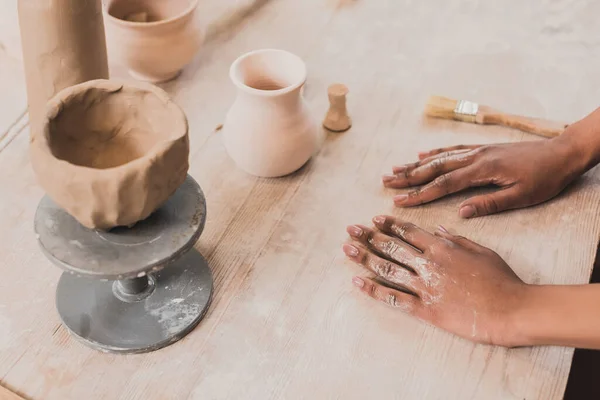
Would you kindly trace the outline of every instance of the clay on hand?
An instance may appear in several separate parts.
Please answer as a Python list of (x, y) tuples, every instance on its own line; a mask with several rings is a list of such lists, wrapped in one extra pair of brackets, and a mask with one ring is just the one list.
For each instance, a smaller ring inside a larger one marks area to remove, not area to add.
[(433, 235), (412, 224), (387, 216), (378, 216), (373, 219), (376, 229), (360, 225), (349, 226), (347, 230), (352, 240), (351, 244), (345, 244), (343, 250), (348, 257), (375, 275), (373, 278), (354, 277), (353, 282), (365, 294), (411, 315), (464, 338), (478, 342), (509, 346), (521, 344), (524, 339), (519, 337), (512, 325), (514, 313), (519, 311), (525, 303), (525, 296), (529, 286), (524, 283), (496, 253), (463, 237), (453, 235), (440, 227)]
[(32, 165), (40, 184), (53, 200), (86, 227), (98, 229), (109, 229), (116, 226), (130, 226), (147, 217), (165, 202), (185, 180), (188, 168), (189, 145), (187, 120), (182, 110), (172, 102), (164, 91), (152, 85), (101, 80), (94, 80), (62, 90), (49, 102), (43, 124), (42, 134), (34, 138), (31, 144)]
[(393, 188), (407, 188), (420, 187), (394, 197), (395, 205), (402, 207), (417, 206), (468, 188), (490, 185), (496, 185), (500, 190), (466, 199), (459, 207), (459, 215), (464, 218), (478, 217), (507, 210), (539, 204), (556, 196), (570, 183), (585, 171), (585, 165), (575, 150), (566, 143), (563, 137), (550, 140), (479, 146), (457, 146), (433, 150), (419, 154), (420, 161), (393, 168), (393, 174), (382, 176), (384, 187)]

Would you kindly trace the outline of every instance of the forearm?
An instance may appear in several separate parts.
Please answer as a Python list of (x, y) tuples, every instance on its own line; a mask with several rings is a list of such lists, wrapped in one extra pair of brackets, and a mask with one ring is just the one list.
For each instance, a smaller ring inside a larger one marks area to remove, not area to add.
[(562, 135), (552, 140), (565, 145), (569, 152), (569, 161), (577, 164), (578, 172), (583, 173), (592, 168), (600, 162), (600, 107), (584, 118), (569, 126)]
[(539, 345), (557, 345), (593, 349), (600, 349), (600, 284), (589, 284), (587, 285), (578, 285), (530, 286), (527, 295), (524, 299), (522, 309), (515, 312), (515, 327), (518, 338), (516, 342), (520, 345), (532, 346)]

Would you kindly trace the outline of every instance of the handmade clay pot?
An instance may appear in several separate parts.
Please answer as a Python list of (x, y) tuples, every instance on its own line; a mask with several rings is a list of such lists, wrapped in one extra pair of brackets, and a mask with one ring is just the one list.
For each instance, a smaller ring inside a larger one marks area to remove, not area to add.
[(302, 96), (301, 90), (305, 82), (307, 73), (304, 62), (297, 56), (285, 51), (273, 49), (252, 51), (240, 57), (230, 67), (230, 78), (238, 89), (237, 98), (227, 114), (223, 129), (224, 144), (230, 156), (240, 168), (253, 175), (264, 177), (276, 177), (290, 174), (304, 165), (318, 149), (322, 141), (322, 133)]
[(39, 133), (47, 101), (64, 88), (90, 80), (99, 79), (109, 79), (105, 34), (101, 0), (18, 0), (18, 11), (24, 66), (26, 77), (28, 104), (31, 127), (31, 137)]
[(147, 217), (165, 202), (185, 180), (188, 168), (189, 142), (187, 120), (182, 110), (170, 100), (165, 92), (153, 85), (142, 83), (127, 83), (105, 80), (94, 80), (64, 89), (49, 101), (43, 121), (41, 134), (34, 137), (30, 147), (32, 164), (39, 183), (53, 200), (87, 228), (108, 229), (117, 226), (130, 226)]
[(137, 79), (152, 82), (163, 82), (175, 78), (180, 72), (193, 58), (202, 44), (202, 35), (194, 15), (198, 4), (198, 0), (106, 0), (105, 12), (106, 16), (108, 45), (110, 56), (115, 56), (121, 64), (125, 65), (129, 70), (130, 75)]

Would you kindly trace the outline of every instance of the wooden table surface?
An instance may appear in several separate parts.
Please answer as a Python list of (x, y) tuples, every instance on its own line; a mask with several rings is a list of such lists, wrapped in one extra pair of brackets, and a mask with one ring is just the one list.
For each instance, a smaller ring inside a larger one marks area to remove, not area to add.
[[(440, 223), (499, 252), (526, 282), (565, 284), (588, 282), (599, 235), (599, 172), (594, 169), (558, 198), (541, 206), (474, 220), (460, 220), (456, 207), (469, 193), (457, 195), (415, 209), (394, 209), (391, 190), (382, 189), (379, 176), (393, 165), (414, 160), (418, 151), (451, 144), (538, 140), (530, 135), (497, 127), (483, 127), (446, 121), (424, 121), (421, 115), (426, 97), (432, 93), (477, 101), (513, 112), (568, 121), (579, 119), (598, 106), (600, 82), (600, 3), (589, 0), (541, 0), (511, 3), (464, 0), (411, 1), (387, 0), (281, 0), (269, 2), (229, 33), (213, 38), (178, 80), (162, 85), (187, 112), (191, 131), (190, 173), (201, 184), (209, 200), (206, 230), (195, 247), (209, 260), (215, 279), (215, 297), (205, 320), (181, 342), (151, 354), (125, 356), (99, 353), (79, 344), (60, 323), (53, 300), (60, 270), (49, 263), (38, 248), (33, 231), (33, 215), (43, 192), (35, 181), (28, 158), (28, 129), (24, 80), (13, 42), (0, 47), (0, 383), (30, 399), (367, 399), (559, 399), (565, 390), (573, 349), (550, 347), (512, 349), (472, 344), (370, 300), (353, 289), (350, 278), (361, 270), (347, 261), (341, 251), (347, 223), (368, 223), (374, 214), (389, 213), (431, 229)], [(355, 125), (348, 133), (330, 134), (319, 154), (297, 174), (279, 179), (257, 179), (237, 169), (226, 153), (216, 129), (236, 95), (228, 79), (228, 66), (245, 51), (266, 47), (283, 48), (303, 57), (310, 72), (304, 95), (320, 119), (327, 110), (326, 86), (337, 81), (349, 85), (349, 109)]]

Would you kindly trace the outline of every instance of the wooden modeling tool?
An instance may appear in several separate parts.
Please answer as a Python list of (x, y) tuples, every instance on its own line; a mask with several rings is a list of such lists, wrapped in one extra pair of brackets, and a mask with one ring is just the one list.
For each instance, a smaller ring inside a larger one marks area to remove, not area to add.
[(114, 353), (142, 353), (156, 350), (180, 340), (197, 325), (206, 313), (212, 296), (213, 282), (211, 271), (205, 259), (193, 246), (202, 232), (206, 218), (206, 203), (202, 190), (195, 180), (188, 175), (185, 181), (167, 201), (149, 217), (130, 228), (120, 227), (106, 232), (89, 229), (80, 224), (46, 195), (40, 202), (34, 218), (34, 229), (43, 253), (54, 264), (64, 269), (56, 289), (56, 306), (62, 322), (76, 339), (97, 350)]
[(449, 119), (465, 122), (487, 125), (499, 125), (514, 128), (526, 132), (549, 138), (556, 137), (563, 133), (568, 124), (542, 119), (533, 118), (509, 114), (500, 111), (488, 106), (465, 100), (456, 100), (438, 96), (431, 96), (428, 100), (425, 109), (425, 114), (430, 117)]
[(337, 83), (329, 86), (328, 91), (328, 96), (330, 104), (330, 107), (323, 122), (323, 126), (327, 129), (334, 132), (342, 132), (348, 130), (352, 125), (351, 119), (348, 115), (346, 104), (346, 97), (349, 91), (345, 85)]

